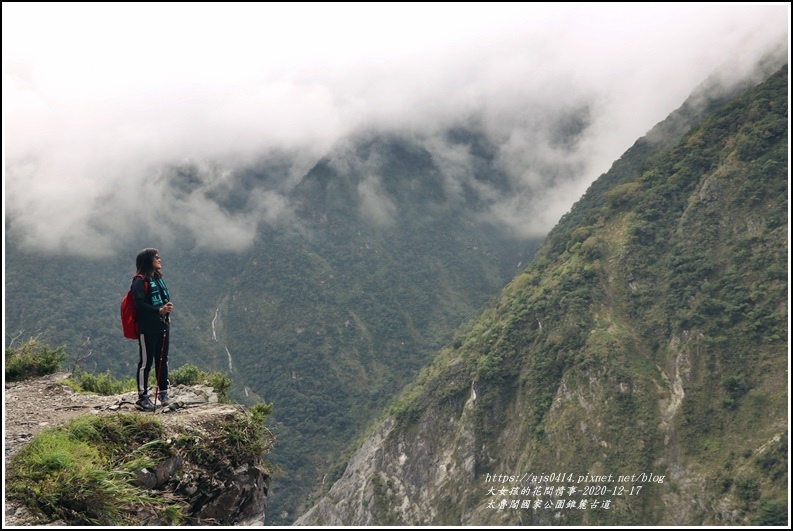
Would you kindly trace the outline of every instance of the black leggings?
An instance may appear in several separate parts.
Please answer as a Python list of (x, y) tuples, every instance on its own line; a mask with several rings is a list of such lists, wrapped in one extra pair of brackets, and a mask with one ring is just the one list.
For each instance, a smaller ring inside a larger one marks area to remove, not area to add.
[(137, 386), (139, 395), (148, 394), (148, 382), (149, 374), (153, 364), (155, 364), (158, 392), (167, 391), (169, 386), (168, 371), (169, 330), (167, 329), (154, 333), (145, 333), (141, 332), (139, 336), (139, 360), (137, 368), (136, 377)]

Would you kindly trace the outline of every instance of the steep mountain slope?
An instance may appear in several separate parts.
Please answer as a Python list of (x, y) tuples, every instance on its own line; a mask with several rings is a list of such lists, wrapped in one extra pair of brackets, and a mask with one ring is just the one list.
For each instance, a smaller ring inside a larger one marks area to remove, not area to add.
[(638, 165), (633, 157), (641, 142), (596, 183), (551, 233), (531, 263), (451, 347), (442, 350), (350, 460), (343, 476), (297, 524), (346, 525), (711, 525), (787, 523), (788, 154), (788, 66), (709, 116), (677, 142)]
[[(348, 153), (336, 153), (313, 168), (289, 196), (301, 228), (263, 227), (243, 271), (236, 277), (218, 306), (217, 337), (232, 355), (236, 377), (250, 392), (276, 405), (272, 418), (280, 441), (271, 458), (286, 472), (273, 486), (271, 510), (277, 523), (290, 522), (300, 513), (288, 500), (302, 500), (321, 482), (343, 448), (408, 384), (441, 346), (451, 340), (453, 331), (473, 315), (505, 284), (537, 243), (476, 220), (477, 201), (451, 198), (444, 187), (444, 177), (427, 151), (401, 138), (382, 138), (358, 142)], [(499, 175), (491, 169), (480, 177), (492, 181)], [(346, 164), (333, 163), (333, 158), (344, 158)]]

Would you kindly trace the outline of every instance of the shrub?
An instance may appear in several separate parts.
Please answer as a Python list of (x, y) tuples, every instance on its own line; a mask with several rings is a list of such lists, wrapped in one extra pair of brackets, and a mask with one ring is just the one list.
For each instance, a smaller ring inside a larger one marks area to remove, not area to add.
[(219, 402), (228, 402), (228, 391), (231, 387), (233, 382), (227, 375), (217, 372), (210, 374), (200, 370), (195, 366), (190, 364), (186, 364), (178, 369), (173, 371), (169, 374), (169, 378), (171, 385), (192, 385), (201, 384), (208, 385), (213, 388), (218, 395)]
[(104, 396), (116, 395), (136, 390), (136, 384), (134, 379), (130, 378), (124, 381), (115, 379), (109, 371), (96, 375), (82, 371), (79, 368), (75, 370), (71, 379), (74, 385), (70, 386), (77, 391), (92, 393)]
[(219, 401), (226, 402), (230, 399), (227, 394), (233, 382), (227, 375), (219, 372), (215, 372), (208, 376), (208, 383), (215, 391), (218, 395)]
[(206, 377), (205, 373), (199, 370), (196, 366), (190, 364), (186, 364), (181, 367), (169, 373), (169, 379), (172, 385), (178, 385), (180, 384), (189, 386), (198, 384)]
[(209, 441), (189, 433), (179, 437), (174, 442), (174, 446), (192, 462), (201, 465), (230, 461), (233, 467), (245, 462), (254, 456), (261, 456), (271, 450), (275, 441), (275, 437), (265, 425), (265, 419), (272, 410), (272, 404), (258, 403), (246, 411), (227, 417), (222, 424), (218, 425), (214, 431)]
[(52, 374), (60, 370), (60, 363), (64, 361), (67, 356), (64, 352), (64, 345), (53, 350), (32, 338), (28, 342), (16, 349), (7, 348), (5, 352), (5, 377), (7, 381), (17, 381)]
[(629, 203), (637, 198), (641, 189), (641, 184), (634, 181), (621, 184), (615, 187), (604, 194), (607, 202), (607, 206), (611, 208), (617, 208)]

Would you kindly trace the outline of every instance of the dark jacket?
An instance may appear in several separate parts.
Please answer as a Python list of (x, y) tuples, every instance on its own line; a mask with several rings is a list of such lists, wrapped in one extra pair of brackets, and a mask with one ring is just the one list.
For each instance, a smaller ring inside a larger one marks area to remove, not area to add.
[[(167, 288), (162, 278), (153, 279), (149, 278), (145, 280), (137, 276), (133, 279), (131, 288), (136, 310), (136, 318), (140, 333), (154, 333), (161, 332), (168, 326), (166, 322), (166, 316), (159, 316), (159, 309), (163, 306), (170, 300)], [(147, 290), (145, 283), (149, 283)]]

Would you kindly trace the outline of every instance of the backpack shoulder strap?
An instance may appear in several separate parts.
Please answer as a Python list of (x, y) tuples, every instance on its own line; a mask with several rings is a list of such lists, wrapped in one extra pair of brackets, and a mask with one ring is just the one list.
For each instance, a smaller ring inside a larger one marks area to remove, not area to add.
[(139, 273), (136, 273), (132, 278), (134, 281), (134, 278), (139, 277), (144, 281), (144, 291), (147, 292), (148, 292), (148, 284), (149, 283), (145, 282), (145, 276)]

